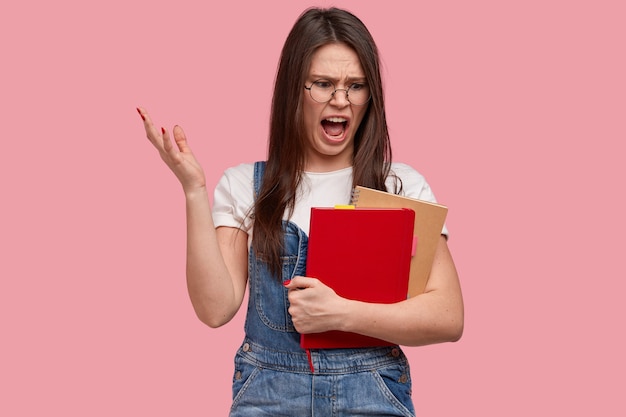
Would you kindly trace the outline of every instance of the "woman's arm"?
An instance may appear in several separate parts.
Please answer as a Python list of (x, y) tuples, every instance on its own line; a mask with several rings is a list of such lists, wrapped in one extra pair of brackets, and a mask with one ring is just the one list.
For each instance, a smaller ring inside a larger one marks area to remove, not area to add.
[(211, 327), (218, 327), (228, 322), (238, 310), (243, 300), (247, 278), (247, 234), (237, 228), (221, 227), (216, 230), (212, 218), (204, 172), (191, 151), (182, 128), (176, 126), (173, 131), (176, 146), (173, 145), (168, 133), (165, 129), (157, 130), (146, 112), (142, 109), (137, 109), (143, 120), (148, 139), (158, 151), (162, 159), (181, 182), (186, 201), (187, 237), (187, 285), (191, 301), (195, 311), (200, 320)]
[(188, 291), (194, 310), (201, 321), (211, 327), (218, 327), (230, 321), (240, 307), (244, 296), (247, 279), (247, 247), (248, 235), (240, 229), (229, 227), (214, 228), (208, 197), (206, 192), (186, 193), (187, 233), (187, 259), (186, 270)]
[(393, 304), (377, 304), (354, 301), (337, 296), (335, 292), (316, 279), (304, 277), (296, 277), (287, 285), (289, 289), (290, 311), (295, 327), (301, 333), (311, 333), (332, 330), (348, 331), (378, 338), (402, 345), (413, 346), (455, 341), (459, 340), (463, 331), (464, 311), (460, 285), (456, 269), (445, 239), (442, 235), (436, 251), (430, 276), (424, 293), (404, 301)]

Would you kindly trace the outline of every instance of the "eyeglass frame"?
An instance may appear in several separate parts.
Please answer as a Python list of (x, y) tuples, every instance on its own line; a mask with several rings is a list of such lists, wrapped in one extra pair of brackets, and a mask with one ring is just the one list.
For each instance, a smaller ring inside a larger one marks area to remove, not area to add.
[[(366, 105), (371, 99), (372, 95), (370, 90), (367, 100), (366, 100), (361, 104), (356, 104), (351, 102), (349, 98), (349, 91), (353, 85), (359, 83), (354, 83), (346, 89), (341, 89), (335, 88), (334, 90), (330, 95), (329, 99), (325, 101), (319, 101), (314, 98), (312, 94), (312, 88), (314, 84), (320, 81), (329, 82), (334, 88), (335, 84), (331, 81), (324, 79), (319, 79), (314, 81), (313, 81), (308, 88), (305, 84), (304, 88), (309, 91), (310, 96), (315, 102), (323, 104), (323, 103), (327, 103), (333, 99), (336, 92), (339, 91), (344, 91), (346, 95), (346, 98), (351, 105), (360, 106)], [(364, 85), (366, 83), (361, 83)]]

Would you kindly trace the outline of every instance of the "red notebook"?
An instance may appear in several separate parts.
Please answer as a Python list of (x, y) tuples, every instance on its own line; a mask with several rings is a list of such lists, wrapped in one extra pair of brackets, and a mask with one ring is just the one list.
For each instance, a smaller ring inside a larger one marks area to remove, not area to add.
[[(318, 279), (335, 290), (337, 294), (345, 298), (376, 303), (393, 303), (407, 299), (411, 255), (414, 250), (414, 241), (413, 230), (415, 214), (413, 210), (405, 208), (312, 208), (306, 269), (306, 275)], [(345, 348), (392, 345), (391, 343), (378, 339), (353, 333), (334, 331), (321, 333), (307, 334), (301, 335), (301, 346), (308, 349), (323, 348)]]

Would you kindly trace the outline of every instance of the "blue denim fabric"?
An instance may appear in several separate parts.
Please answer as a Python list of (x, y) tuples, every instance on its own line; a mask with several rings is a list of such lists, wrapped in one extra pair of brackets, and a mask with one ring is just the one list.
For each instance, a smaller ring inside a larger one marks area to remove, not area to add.
[[(250, 250), (249, 267), (250, 294), (245, 325), (245, 338), (235, 357), (235, 368), (233, 380), (233, 400), (230, 417), (290, 416), (295, 417), (312, 416), (323, 417), (346, 416), (415, 416), (411, 396), (411, 379), (408, 361), (399, 347), (385, 347), (350, 349), (323, 349), (310, 351), (311, 368), (307, 352), (300, 347), (300, 335), (296, 332), (288, 312), (289, 303), (286, 289), (269, 271), (266, 264)], [(308, 236), (293, 223), (284, 222), (285, 236), (285, 247), (283, 259), (283, 281), (305, 273)], [(257, 194), (264, 169), (264, 163), (255, 163), (254, 187)]]

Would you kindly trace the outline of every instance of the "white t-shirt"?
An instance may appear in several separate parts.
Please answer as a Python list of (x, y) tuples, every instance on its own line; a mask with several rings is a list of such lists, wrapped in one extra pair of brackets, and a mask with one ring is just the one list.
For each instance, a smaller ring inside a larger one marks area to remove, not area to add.
[[(216, 227), (223, 226), (241, 228), (251, 236), (253, 221), (249, 215), (254, 202), (254, 163), (244, 163), (226, 170), (217, 185), (214, 192), (213, 213), (213, 220)], [(320, 173), (304, 172), (302, 183), (297, 194), (294, 212), (290, 220), (308, 234), (310, 221), (310, 207), (331, 207), (342, 204), (349, 204), (352, 191), (352, 166), (336, 171)], [(399, 163), (392, 163), (391, 172), (402, 181), (402, 195), (431, 202), (436, 202), (434, 194), (423, 176), (407, 164)], [(396, 179), (390, 174), (386, 182), (387, 190), (394, 192)], [(441, 234), (448, 234), (445, 225)]]

